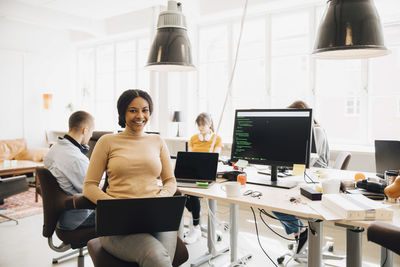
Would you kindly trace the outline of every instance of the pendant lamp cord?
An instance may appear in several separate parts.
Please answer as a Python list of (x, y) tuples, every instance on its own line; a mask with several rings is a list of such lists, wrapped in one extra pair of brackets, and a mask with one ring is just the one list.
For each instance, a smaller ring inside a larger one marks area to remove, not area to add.
[(233, 67), (230, 78), (227, 92), (225, 98), (220, 117), (218, 123), (217, 127), (213, 140), (212, 144), (210, 148), (210, 152), (213, 152), (217, 137), (222, 121), (227, 102), (231, 94), (232, 88), (232, 84), (236, 68), (241, 40), (243, 28), (247, 10), (248, 0), (245, 0), (245, 4), (241, 20), (240, 31), (236, 50), (235, 59)]

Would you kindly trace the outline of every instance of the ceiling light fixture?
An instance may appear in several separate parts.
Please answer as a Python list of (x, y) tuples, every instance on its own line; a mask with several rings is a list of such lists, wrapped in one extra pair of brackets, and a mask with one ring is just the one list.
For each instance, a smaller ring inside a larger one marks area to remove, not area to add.
[(182, 12), (182, 4), (175, 1), (168, 1), (168, 11), (160, 12), (157, 27), (157, 32), (150, 51), (146, 67), (148, 70), (172, 72), (185, 71), (194, 71), (196, 69), (192, 61), (191, 45), (187, 33), (187, 28), (186, 19)]
[(313, 54), (315, 57), (323, 59), (357, 59), (381, 56), (389, 54), (390, 50), (385, 47), (384, 42), (383, 32), (379, 16), (375, 6), (373, 0), (328, 0), (327, 7), (321, 21), (315, 42)]

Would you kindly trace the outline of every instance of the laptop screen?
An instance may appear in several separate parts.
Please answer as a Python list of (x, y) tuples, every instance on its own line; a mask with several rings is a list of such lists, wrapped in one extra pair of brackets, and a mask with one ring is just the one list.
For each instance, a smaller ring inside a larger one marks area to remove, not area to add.
[(177, 155), (176, 163), (175, 168), (175, 177), (179, 180), (193, 180), (194, 182), (199, 181), (214, 181), (216, 180), (218, 160), (218, 153), (192, 152), (183, 152), (179, 151)]

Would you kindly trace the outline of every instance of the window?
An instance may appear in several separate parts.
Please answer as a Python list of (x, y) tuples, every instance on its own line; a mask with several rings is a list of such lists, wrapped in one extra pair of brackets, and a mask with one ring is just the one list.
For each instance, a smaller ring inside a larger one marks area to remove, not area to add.
[(399, 109), (400, 89), (399, 91), (400, 77), (399, 75), (400, 71), (400, 24), (385, 27), (385, 38), (386, 44), (391, 51), (390, 55), (370, 60), (370, 110), (371, 110), (369, 119), (371, 127), (370, 130), (371, 136), (370, 140), (371, 142), (376, 139), (383, 139), (400, 140), (400, 122)]
[[(228, 25), (218, 25), (216, 26), (200, 28), (199, 33), (199, 64), (198, 73), (199, 77), (198, 82), (198, 113), (203, 112), (207, 112), (211, 114), (215, 123), (216, 123), (220, 115), (224, 100), (228, 85), (228, 58), (230, 57), (228, 53), (230, 50), (228, 44)], [(227, 110), (225, 114), (230, 113)], [(222, 126), (221, 129), (225, 127), (226, 126)]]
[(80, 108), (89, 111), (96, 119), (96, 129), (107, 130), (113, 130), (119, 128), (117, 121), (117, 110), (116, 106), (117, 100), (121, 93), (128, 89), (140, 88), (147, 91), (149, 87), (149, 73), (144, 71), (144, 66), (146, 62), (149, 48), (149, 39), (146, 37), (139, 38), (121, 41), (116, 41), (84, 48), (78, 49), (78, 90), (80, 98)]
[(310, 47), (309, 20), (309, 12), (304, 11), (300, 12), (286, 12), (282, 14), (273, 15), (271, 19), (271, 61), (269, 65), (271, 73), (271, 107), (276, 108), (283, 108), (289, 106), (293, 101), (301, 99), (307, 102), (310, 97), (309, 70)]
[(344, 113), (348, 116), (356, 116), (360, 115), (360, 98), (356, 97), (348, 97), (346, 101), (346, 113)]
[[(343, 144), (372, 145), (374, 139), (399, 139), (400, 133), (400, 74), (400, 2), (395, 0), (375, 1), (383, 23), (386, 44), (392, 52), (390, 56), (359, 60), (317, 60), (310, 57), (314, 37), (325, 6), (317, 5), (311, 7), (297, 8), (262, 14), (258, 13), (255, 17), (247, 16), (244, 28), (232, 93), (224, 118), (220, 133), (225, 141), (231, 140), (234, 110), (238, 108), (282, 108), (299, 99), (306, 101), (314, 108), (314, 114), (317, 120), (326, 130), (330, 144)], [(228, 84), (229, 75), (233, 65), (240, 25), (240, 20), (236, 17), (216, 24), (200, 26), (198, 38), (199, 62), (198, 81), (198, 110), (211, 112), (214, 116), (219, 114)]]

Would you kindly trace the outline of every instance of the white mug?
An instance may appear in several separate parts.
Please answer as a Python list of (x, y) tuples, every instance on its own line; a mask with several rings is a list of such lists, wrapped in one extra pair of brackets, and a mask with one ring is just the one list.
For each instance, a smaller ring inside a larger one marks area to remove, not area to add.
[(221, 185), (221, 189), (225, 192), (227, 197), (239, 197), (240, 195), (241, 184), (238, 182), (233, 181), (231, 182), (226, 182)]
[(322, 186), (322, 193), (325, 194), (338, 194), (340, 191), (340, 180), (338, 179), (325, 179), (321, 182)]

